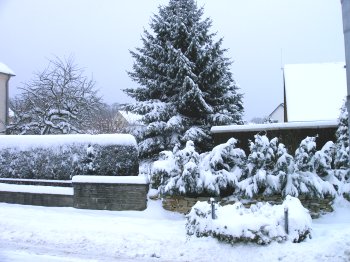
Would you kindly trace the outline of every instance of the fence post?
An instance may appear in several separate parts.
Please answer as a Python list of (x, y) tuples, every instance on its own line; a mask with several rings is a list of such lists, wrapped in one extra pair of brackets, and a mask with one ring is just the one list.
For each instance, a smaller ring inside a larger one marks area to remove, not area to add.
[(289, 230), (288, 217), (288, 207), (285, 207), (284, 210), (284, 219), (285, 231), (288, 235), (289, 234)]
[(213, 220), (216, 219), (215, 210), (215, 199), (214, 198), (210, 198), (211, 208), (212, 218)]

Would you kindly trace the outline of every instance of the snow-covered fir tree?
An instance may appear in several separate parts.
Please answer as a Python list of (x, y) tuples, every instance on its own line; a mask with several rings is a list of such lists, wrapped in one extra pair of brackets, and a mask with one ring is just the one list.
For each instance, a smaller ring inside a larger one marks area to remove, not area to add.
[(148, 126), (139, 138), (140, 157), (145, 158), (157, 156), (160, 151), (172, 149), (175, 144), (182, 144), (191, 139), (200, 151), (208, 149), (211, 143), (210, 127), (213, 125), (242, 124), (242, 118), (243, 108), (241, 95), (230, 71), (231, 60), (225, 56), (226, 50), (222, 48), (222, 39), (215, 41), (216, 34), (209, 32), (212, 23), (209, 18), (203, 19), (203, 8), (199, 8), (194, 0), (170, 0), (168, 5), (159, 7), (159, 13), (152, 18), (150, 25), (152, 32), (145, 31), (142, 39), (143, 43), (142, 47), (131, 53), (134, 60), (133, 70), (129, 74), (132, 79), (138, 83), (139, 87), (124, 89), (126, 93), (137, 101), (136, 103), (128, 105), (128, 109), (143, 116), (143, 122)]

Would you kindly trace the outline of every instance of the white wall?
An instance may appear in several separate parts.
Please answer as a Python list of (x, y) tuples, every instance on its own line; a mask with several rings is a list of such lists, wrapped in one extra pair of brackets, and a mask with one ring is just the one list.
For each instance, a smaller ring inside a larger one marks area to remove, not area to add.
[(5, 128), (5, 124), (8, 112), (7, 103), (8, 94), (7, 93), (7, 83), (10, 76), (9, 75), (0, 73), (0, 135)]

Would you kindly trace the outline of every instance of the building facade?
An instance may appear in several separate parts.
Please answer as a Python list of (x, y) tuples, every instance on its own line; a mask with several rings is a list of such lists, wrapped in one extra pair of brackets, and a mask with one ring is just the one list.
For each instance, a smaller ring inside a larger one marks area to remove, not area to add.
[(8, 124), (9, 106), (9, 82), (11, 77), (15, 75), (11, 69), (4, 64), (0, 62), (0, 134), (5, 134), (6, 126)]

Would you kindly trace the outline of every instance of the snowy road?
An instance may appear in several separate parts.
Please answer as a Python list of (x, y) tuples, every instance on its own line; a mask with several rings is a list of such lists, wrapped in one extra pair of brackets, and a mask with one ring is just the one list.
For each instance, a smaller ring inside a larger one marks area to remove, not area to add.
[(61, 261), (65, 262), (96, 261), (245, 261), (253, 262), (258, 261), (318, 261), (350, 261), (350, 206), (340, 207), (334, 213), (313, 221), (313, 238), (301, 244), (286, 243), (280, 244), (276, 243), (266, 246), (259, 246), (251, 244), (226, 245), (209, 238), (187, 238), (185, 231), (185, 218), (181, 215), (168, 212), (162, 209), (159, 201), (150, 201), (148, 209), (142, 212), (128, 211), (118, 212), (104, 211), (81, 210), (70, 208), (56, 208), (15, 205), (0, 203), (0, 262), (46, 261), (51, 262)]

